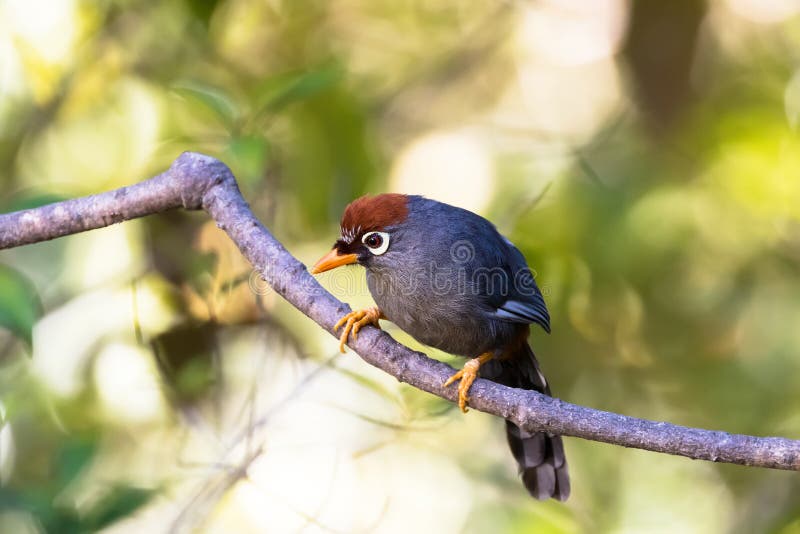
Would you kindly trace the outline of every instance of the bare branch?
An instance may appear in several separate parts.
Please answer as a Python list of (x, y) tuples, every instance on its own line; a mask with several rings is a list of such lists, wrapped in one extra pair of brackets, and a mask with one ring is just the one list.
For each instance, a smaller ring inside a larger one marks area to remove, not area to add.
[[(282, 246), (255, 217), (241, 194), (230, 170), (217, 159), (194, 153), (183, 153), (166, 172), (139, 184), (109, 192), (0, 216), (0, 250), (55, 238), (174, 208), (204, 209), (230, 237), (267, 282), (290, 303), (331, 333), (334, 323), (351, 309), (321, 287), (301, 263)], [(542, 431), (697, 459), (796, 471), (800, 470), (800, 441), (776, 437), (758, 437), (692, 428), (634, 418), (575, 405), (531, 391), (509, 388), (480, 378), (472, 385), (470, 407), (508, 419), (529, 431)], [(444, 389), (442, 385), (453, 371), (450, 367), (397, 343), (387, 333), (367, 326), (350, 346), (366, 361), (408, 384), (451, 401), (456, 399), (456, 387)]]

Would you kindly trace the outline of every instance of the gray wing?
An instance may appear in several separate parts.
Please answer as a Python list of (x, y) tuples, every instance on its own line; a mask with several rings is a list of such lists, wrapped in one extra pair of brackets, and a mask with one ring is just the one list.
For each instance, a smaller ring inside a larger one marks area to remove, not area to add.
[[(455, 265), (460, 269), (464, 269), (471, 297), (477, 296), (483, 306), (484, 313), (495, 319), (522, 324), (539, 324), (545, 331), (550, 332), (550, 318), (542, 295), (522, 253), (487, 220), (469, 211), (416, 197), (420, 209), (424, 208), (430, 211), (425, 223), (418, 231), (424, 235), (432, 234), (429, 240), (448, 244), (439, 251), (441, 258), (437, 260), (436, 265)], [(443, 221), (438, 227), (431, 228), (427, 221), (432, 218)], [(475, 298), (463, 298), (471, 310)], [(466, 254), (464, 258), (455, 255), (460, 246)]]
[(524, 301), (516, 300), (507, 300), (496, 309), (494, 316), (498, 318), (512, 322), (528, 324), (536, 323), (540, 325), (546, 332), (550, 333), (550, 321), (548, 312), (540, 292), (538, 290), (536, 294)]
[(527, 324), (539, 324), (546, 332), (550, 333), (550, 317), (543, 297), (538, 287), (523, 255), (509, 240), (502, 237), (509, 249), (509, 263), (507, 267), (510, 278), (510, 283), (506, 295), (495, 295), (492, 302), (496, 307), (493, 316), (506, 321)]

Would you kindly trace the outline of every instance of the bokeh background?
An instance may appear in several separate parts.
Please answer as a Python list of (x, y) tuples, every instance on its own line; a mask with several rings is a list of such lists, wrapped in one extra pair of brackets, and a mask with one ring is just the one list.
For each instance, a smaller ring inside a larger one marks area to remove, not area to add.
[[(6, 212), (132, 184), (164, 170), (184, 149), (205, 152), (229, 163), (259, 218), (305, 263), (329, 250), (345, 203), (366, 192), (414, 192), (466, 207), (492, 219), (526, 254), (553, 315), (553, 335), (536, 331), (531, 340), (557, 395), (575, 403), (647, 418), (748, 434), (800, 437), (800, 3), (795, 0), (644, 1), (272, 0), (0, 0), (0, 210)], [(335, 340), (270, 292), (204, 214), (178, 211), (0, 254), (0, 532), (416, 532), (421, 533), (726, 532), (800, 533), (800, 478), (798, 474), (711, 464), (567, 438), (574, 493), (566, 504), (532, 501), (518, 482), (499, 419), (472, 411), (464, 417), (450, 404), (402, 385), (350, 354), (337, 355)], [(370, 302), (359, 267), (322, 275), (324, 285), (356, 307)], [(396, 338), (419, 349), (408, 336), (385, 324)]]

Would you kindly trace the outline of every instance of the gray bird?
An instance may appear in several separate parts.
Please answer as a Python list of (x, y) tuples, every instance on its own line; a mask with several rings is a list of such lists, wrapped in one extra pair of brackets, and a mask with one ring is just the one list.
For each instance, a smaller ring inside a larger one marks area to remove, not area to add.
[[(360, 197), (346, 207), (341, 223), (341, 235), (329, 253), (319, 260), (311, 270), (312, 275), (344, 265), (359, 263), (366, 268), (367, 284), (378, 307), (354, 311), (343, 317), (334, 328), (344, 327), (340, 340), (341, 351), (351, 335), (355, 337), (362, 326), (369, 324), (379, 327), (379, 319), (388, 319), (420, 342), (452, 354), (472, 358), (443, 385), (459, 381), (459, 406), (465, 413), (470, 386), (480, 372), (481, 376), (507, 386), (537, 391), (550, 395), (549, 386), (528, 343), (529, 325), (535, 323), (550, 332), (549, 316), (543, 297), (521, 252), (486, 219), (470, 211), (418, 196), (394, 194)], [(570, 494), (568, 470), (561, 437), (539, 432), (531, 434), (506, 420), (507, 439), (527, 491), (537, 499), (555, 498), (564, 501)]]

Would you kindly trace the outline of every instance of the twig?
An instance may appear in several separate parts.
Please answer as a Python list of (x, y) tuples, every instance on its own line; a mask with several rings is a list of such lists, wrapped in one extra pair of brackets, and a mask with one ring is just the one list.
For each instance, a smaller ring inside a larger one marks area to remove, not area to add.
[[(322, 288), (301, 263), (290, 254), (254, 216), (241, 194), (230, 170), (217, 159), (194, 153), (183, 153), (168, 171), (142, 183), (109, 192), (0, 216), (0, 249), (43, 241), (175, 208), (204, 209), (229, 236), (272, 288), (298, 309), (331, 333), (334, 323), (351, 309)], [(529, 431), (543, 431), (624, 446), (712, 461), (800, 471), (800, 441), (776, 437), (758, 437), (692, 428), (634, 418), (575, 405), (531, 391), (509, 388), (480, 378), (472, 385), (470, 407), (508, 419)], [(453, 371), (450, 367), (397, 343), (385, 332), (367, 326), (350, 345), (364, 360), (412, 386), (452, 401), (456, 399), (456, 389), (441, 387)]]

